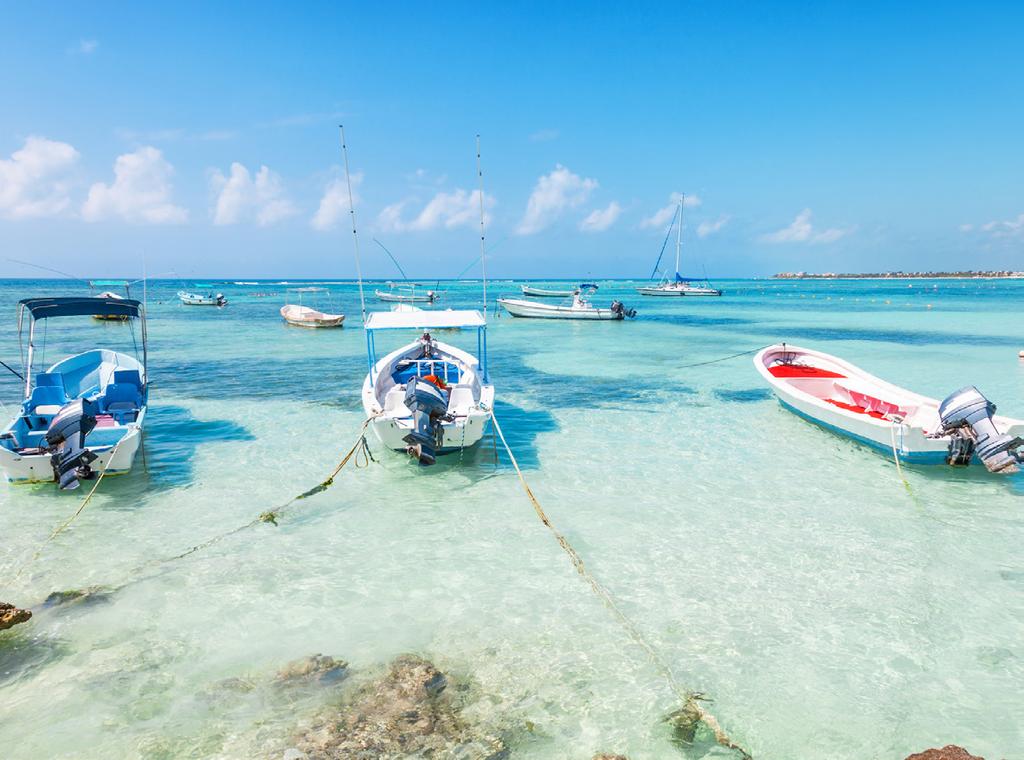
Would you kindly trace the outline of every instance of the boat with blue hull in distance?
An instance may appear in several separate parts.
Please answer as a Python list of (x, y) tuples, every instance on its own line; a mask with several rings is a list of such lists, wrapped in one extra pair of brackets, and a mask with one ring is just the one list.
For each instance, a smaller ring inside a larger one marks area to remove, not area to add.
[[(387, 448), (406, 452), (422, 465), (433, 465), (437, 455), (474, 446), (483, 438), (493, 406), (495, 391), (487, 372), (486, 319), (477, 310), (445, 311), (395, 311), (370, 313), (365, 325), (370, 370), (363, 383), (362, 404), (375, 435)], [(391, 330), (415, 330), (421, 334), (418, 339), (391, 352), (378, 361), (376, 357), (376, 333)], [(477, 330), (477, 355), (432, 338), (429, 330), (469, 330)]]
[(941, 402), (886, 382), (837, 357), (818, 351), (785, 344), (776, 344), (759, 351), (754, 359), (755, 367), (784, 406), (807, 420), (911, 464), (937, 464), (962, 465), (982, 463), (992, 472), (1014, 473), (1024, 459), (1024, 421), (994, 414), (996, 408), (973, 385), (961, 388)]
[[(147, 339), (144, 307), (139, 301), (125, 298), (68, 297), (25, 299), (19, 302), (18, 328), (20, 336), (28, 316), (28, 349), (24, 364), (24, 400), (18, 414), (0, 433), (0, 468), (9, 482), (59, 482), (62, 489), (76, 488), (80, 479), (89, 479), (101, 473), (116, 474), (129, 472), (141, 443), (148, 402)], [(66, 357), (33, 377), (37, 321), (55, 318), (98, 315), (123, 318), (131, 324), (134, 344), (134, 321), (141, 324), (142, 355), (136, 357), (105, 348), (95, 348)]]

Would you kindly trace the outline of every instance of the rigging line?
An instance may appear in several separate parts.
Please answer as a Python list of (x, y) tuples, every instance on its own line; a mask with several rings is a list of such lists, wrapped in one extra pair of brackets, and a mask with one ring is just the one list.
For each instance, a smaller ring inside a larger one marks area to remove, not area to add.
[(42, 270), (58, 274), (69, 279), (81, 282), (89, 282), (87, 280), (57, 269), (48, 267), (33, 263), (11, 258), (8, 258), (7, 261), (16, 263)]
[(410, 280), (407, 274), (401, 266), (394, 255), (390, 251), (390, 250), (381, 243), (375, 236), (372, 240), (385, 251), (404, 278), (407, 283)]
[(367, 317), (359, 253), (358, 238), (356, 228), (356, 218), (354, 208), (354, 203), (345, 135), (343, 125), (339, 125), (341, 144), (343, 154), (349, 203), (349, 208), (352, 225), (355, 259), (359, 288), (362, 317), (365, 326)]
[(478, 133), (476, 139), (476, 156), (479, 185), (480, 231), (480, 260), (482, 273), (483, 289), (483, 315), (486, 320), (487, 314), (487, 284), (485, 254), (485, 223), (484, 200), (484, 188), (481, 161), (480, 136)]
[(21, 380), (24, 380), (24, 377), (18, 372), (0, 359), (0, 366), (5, 368)]
[(678, 208), (674, 213), (669, 227), (667, 231), (657, 260), (654, 269), (649, 279), (653, 280), (659, 269), (661, 260), (675, 224), (675, 221), (679, 213)]

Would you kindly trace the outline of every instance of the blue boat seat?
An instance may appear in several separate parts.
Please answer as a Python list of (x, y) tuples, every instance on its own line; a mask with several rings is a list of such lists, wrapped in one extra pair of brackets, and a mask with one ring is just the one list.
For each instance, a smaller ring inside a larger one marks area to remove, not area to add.
[(139, 370), (114, 370), (113, 381), (116, 384), (128, 384), (133, 385), (141, 391), (143, 387)]
[(59, 389), (65, 398), (67, 398), (63, 375), (59, 373), (51, 373), (43, 372), (36, 375), (35, 387), (55, 387)]
[(137, 414), (141, 407), (142, 396), (139, 388), (131, 383), (114, 383), (108, 386), (102, 397), (98, 400), (101, 412), (112, 415), (118, 423), (123, 424), (135, 421)]
[(66, 403), (67, 399), (63, 389), (52, 385), (36, 386), (27, 400), (23, 404), (23, 415), (29, 430), (45, 430), (54, 416)]

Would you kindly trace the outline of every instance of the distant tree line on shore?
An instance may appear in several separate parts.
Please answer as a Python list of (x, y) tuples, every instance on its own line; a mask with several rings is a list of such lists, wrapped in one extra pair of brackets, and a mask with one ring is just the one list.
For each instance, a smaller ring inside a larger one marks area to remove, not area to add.
[(972, 270), (952, 272), (912, 272), (896, 271), (880, 273), (819, 273), (797, 272), (784, 272), (773, 275), (773, 279), (902, 279), (921, 278), (925, 279), (938, 278), (1024, 278), (1024, 271), (977, 271)]

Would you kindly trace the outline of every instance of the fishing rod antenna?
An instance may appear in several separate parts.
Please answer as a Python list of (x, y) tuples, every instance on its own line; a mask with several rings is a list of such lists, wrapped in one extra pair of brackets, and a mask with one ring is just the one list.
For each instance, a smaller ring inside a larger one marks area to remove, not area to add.
[(341, 145), (343, 154), (345, 172), (349, 203), (349, 208), (352, 227), (353, 239), (362, 317), (364, 326), (367, 318), (359, 253), (358, 239), (352, 187), (345, 134), (343, 125), (339, 125)]

